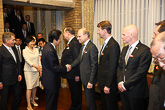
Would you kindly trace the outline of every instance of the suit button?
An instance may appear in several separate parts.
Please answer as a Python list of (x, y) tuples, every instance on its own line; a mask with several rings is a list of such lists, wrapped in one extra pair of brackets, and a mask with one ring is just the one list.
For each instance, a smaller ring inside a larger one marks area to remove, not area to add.
[(127, 71), (127, 69), (124, 70)]

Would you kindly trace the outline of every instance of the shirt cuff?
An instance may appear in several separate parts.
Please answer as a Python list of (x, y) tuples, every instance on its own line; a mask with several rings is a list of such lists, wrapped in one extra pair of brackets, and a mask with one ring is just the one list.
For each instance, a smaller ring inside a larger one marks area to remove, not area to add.
[(122, 81), (118, 83), (118, 85), (122, 83), (122, 86), (125, 91), (126, 89), (124, 86), (124, 82)]

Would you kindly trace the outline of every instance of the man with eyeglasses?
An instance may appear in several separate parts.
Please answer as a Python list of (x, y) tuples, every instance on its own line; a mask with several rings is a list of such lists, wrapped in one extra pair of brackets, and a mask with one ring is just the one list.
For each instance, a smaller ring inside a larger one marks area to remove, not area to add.
[[(155, 62), (159, 63), (160, 67), (164, 68), (162, 69), (165, 70), (165, 32), (161, 32), (163, 33), (158, 34), (154, 40), (153, 40), (151, 44), (151, 48), (150, 50), (151, 52)], [(160, 88), (159, 92), (160, 110), (165, 110), (165, 86), (164, 88), (165, 80), (165, 73), (164, 71), (161, 75), (160, 80), (160, 86), (159, 86)]]
[[(149, 97), (149, 101), (148, 110), (158, 110), (160, 108), (159, 93), (159, 89), (162, 89), (158, 86), (160, 85), (160, 81), (161, 75), (163, 71), (164, 70), (160, 67), (157, 59), (156, 58), (153, 62), (155, 65), (153, 73), (153, 76), (152, 81), (150, 87)], [(161, 21), (157, 23), (154, 24), (157, 25), (154, 31), (154, 33), (152, 37), (154, 39), (155, 39), (157, 34), (162, 33), (160, 32), (165, 31), (165, 27), (164, 23), (165, 25), (165, 20)]]

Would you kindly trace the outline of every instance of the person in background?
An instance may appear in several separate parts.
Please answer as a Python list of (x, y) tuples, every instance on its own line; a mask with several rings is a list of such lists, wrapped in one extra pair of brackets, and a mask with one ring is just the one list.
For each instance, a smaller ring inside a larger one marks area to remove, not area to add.
[[(34, 48), (35, 44), (35, 41), (33, 37), (32, 36), (28, 36), (26, 39), (26, 41), (27, 45), (23, 51), (23, 56), (25, 60), (24, 70), (24, 74), (26, 83), (27, 90), (26, 91), (27, 105), (27, 109), (29, 110), (33, 110), (31, 104), (32, 102), (33, 106), (38, 106), (38, 105), (35, 101), (36, 94), (37, 88), (39, 85), (39, 71), (42, 75), (41, 63), (39, 55), (39, 52), (37, 48)], [(30, 103), (31, 93), (32, 95), (32, 100)]]
[(42, 56), (42, 52), (44, 45), (45, 47), (46, 42), (44, 38), (40, 38), (38, 41), (39, 47), (39, 55)]
[(35, 30), (34, 25), (31, 21), (30, 23), (30, 15), (26, 15), (25, 17), (26, 19), (27, 29), (27, 33), (28, 31), (29, 35), (34, 35), (35, 37)]
[(118, 88), (120, 92), (121, 96), (122, 106), (123, 104), (123, 110), (146, 110), (146, 106), (145, 103), (146, 99), (148, 96), (148, 91), (147, 76), (148, 70), (150, 66), (152, 58), (149, 47), (148, 47), (140, 42), (138, 39), (138, 29), (136, 25), (129, 25), (125, 27), (124, 28), (122, 32), (122, 39), (124, 43), (128, 44), (128, 46), (125, 46), (122, 50), (120, 57), (119, 65), (117, 73), (118, 75)]
[(19, 110), (19, 106), (21, 101), (22, 90), (21, 85), (22, 76), (20, 62), (19, 60), (17, 51), (14, 45), (15, 43), (15, 34), (11, 32), (6, 32), (2, 35), (2, 39), (3, 43), (0, 47), (0, 81), (1, 97), (0, 110), (7, 110), (7, 103), (10, 91), (11, 89), (13, 93), (13, 101), (12, 105), (11, 110)]
[[(72, 102), (71, 106), (69, 110), (81, 110), (82, 96), (82, 84), (80, 78), (80, 72), (79, 65), (76, 66), (78, 67), (76, 67), (69, 72), (65, 73), (62, 74), (62, 77), (67, 79), (69, 86), (69, 87), (71, 94), (71, 98)], [(80, 44), (75, 36), (75, 30), (71, 27), (66, 27), (63, 34), (66, 41), (68, 41), (66, 47), (63, 51), (61, 61), (61, 65), (64, 66), (67, 64), (70, 64), (77, 58), (81, 48), (81, 44)]]
[(101, 98), (102, 110), (118, 110), (117, 92), (117, 74), (118, 62), (120, 54), (120, 47), (116, 40), (112, 37), (111, 32), (112, 26), (110, 22), (108, 21), (102, 21), (97, 25), (98, 29), (98, 33), (100, 37), (100, 38), (104, 39), (104, 44), (100, 52), (100, 55), (98, 69), (98, 85), (101, 91)]

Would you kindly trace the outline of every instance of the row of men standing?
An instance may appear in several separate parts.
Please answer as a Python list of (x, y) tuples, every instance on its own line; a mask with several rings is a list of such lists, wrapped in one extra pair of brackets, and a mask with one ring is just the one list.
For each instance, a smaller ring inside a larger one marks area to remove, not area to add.
[[(98, 33), (100, 37), (104, 39), (104, 44), (100, 52), (99, 63), (98, 62), (98, 50), (96, 46), (91, 42), (90, 37), (89, 31), (85, 28), (79, 29), (77, 36), (78, 42), (74, 36), (74, 32), (73, 28), (69, 27), (65, 28), (64, 33), (64, 37), (68, 42), (66, 48), (64, 49), (61, 61), (62, 66), (59, 65), (58, 59), (56, 51), (52, 51), (56, 48), (54, 47), (59, 44), (61, 34), (56, 30), (52, 31), (49, 35), (49, 42), (52, 42), (46, 44), (43, 50), (42, 62), (43, 70), (43, 76), (42, 83), (45, 88), (46, 94), (46, 110), (53, 110), (57, 109), (58, 95), (59, 89), (59, 73), (63, 73), (62, 76), (67, 79), (70, 89), (71, 93), (72, 103), (70, 110), (76, 110), (81, 109), (81, 98), (76, 98), (81, 96), (81, 81), (83, 86), (87, 104), (89, 110), (97, 110), (95, 99), (95, 91), (94, 89), (98, 79), (98, 85), (101, 91), (102, 110), (118, 110), (117, 95), (117, 88), (120, 90), (123, 107), (123, 110), (145, 110), (145, 100), (148, 95), (147, 77), (146, 77), (152, 58), (149, 47), (141, 43), (138, 39), (138, 28), (134, 25), (130, 25), (126, 26), (123, 30), (122, 35), (123, 42), (129, 44), (128, 46), (124, 47), (120, 55), (120, 46), (116, 41), (111, 35), (112, 24), (108, 21), (102, 21), (97, 25), (98, 29)], [(78, 68), (80, 68), (80, 76), (79, 73)], [(83, 44), (82, 48), (79, 43)], [(118, 75), (118, 84), (117, 81), (117, 73)], [(120, 56), (120, 62), (118, 62)], [(52, 72), (48, 72), (51, 70)], [(57, 80), (53, 80), (53, 78)], [(54, 36), (54, 38), (51, 37)]]
[[(81, 109), (81, 82), (82, 82), (86, 99), (87, 104), (89, 110), (96, 110), (96, 104), (94, 95), (95, 93), (94, 88), (98, 77), (98, 84), (101, 91), (101, 95), (102, 107), (103, 110), (108, 110), (110, 109), (117, 110), (117, 86), (121, 94), (121, 97), (124, 110), (145, 110), (145, 99), (148, 95), (147, 82), (146, 75), (150, 65), (151, 61), (151, 54), (149, 48), (143, 44), (138, 40), (138, 28), (134, 25), (129, 25), (124, 28), (122, 32), (122, 36), (123, 42), (129, 44), (129, 45), (123, 48), (120, 55), (120, 49), (118, 44), (111, 35), (111, 31), (112, 27), (109, 21), (103, 21), (98, 24), (98, 33), (102, 39), (103, 38), (105, 42), (100, 52), (99, 63), (98, 62), (98, 51), (95, 45), (91, 42), (89, 38), (90, 36), (89, 31), (85, 28), (80, 29), (77, 34), (78, 42), (75, 38), (73, 29), (69, 27), (65, 28), (64, 32), (64, 36), (68, 43), (63, 53), (62, 60), (62, 66), (59, 65), (58, 57), (56, 51), (56, 46), (60, 43), (61, 39), (61, 31), (57, 30), (54, 30), (49, 33), (49, 42), (45, 46), (43, 50), (42, 60), (43, 72), (43, 76), (42, 83), (45, 88), (46, 96), (46, 110), (56, 110), (57, 106), (60, 83), (60, 73), (63, 73), (62, 77), (67, 78), (70, 88), (72, 101), (71, 110), (77, 109)], [(14, 102), (12, 107), (13, 110), (17, 110), (19, 107), (20, 96), (20, 92), (17, 85), (21, 79), (19, 68), (19, 63), (18, 56), (14, 48), (12, 48), (13, 52), (8, 51), (6, 45), (9, 47), (13, 47), (14, 41), (15, 38), (13, 34), (6, 35), (6, 33), (2, 36), (4, 45), (1, 46), (0, 57), (1, 62), (0, 81), (1, 82), (0, 87), (3, 88), (3, 92), (7, 88), (11, 87), (17, 97)], [(5, 77), (9, 77), (7, 76), (5, 71), (8, 70), (10, 74), (9, 76), (15, 81), (12, 83), (6, 83)], [(14, 60), (13, 51), (17, 61)], [(118, 66), (118, 64), (119, 54), (120, 56), (120, 61)], [(7, 65), (11, 65), (11, 66), (6, 69)], [(74, 74), (72, 77), (67, 74)], [(82, 48), (79, 43), (83, 44)], [(7, 62), (10, 57), (11, 61)], [(73, 58), (75, 54), (77, 57)], [(12, 74), (16, 77), (10, 76)], [(74, 47), (76, 49), (70, 49)], [(117, 82), (117, 77), (118, 79), (118, 85)], [(80, 68), (80, 70), (76, 68)], [(7, 98), (5, 98), (7, 102)]]
[(22, 15), (21, 10), (17, 9), (16, 10), (14, 9), (10, 12), (9, 12), (7, 7), (4, 7), (3, 12), (4, 10), (3, 14), (4, 20), (4, 32), (11, 32), (15, 33), (15, 35), (16, 37), (21, 39), (24, 46), (25, 44), (25, 38), (29, 35), (34, 35), (35, 37), (35, 30), (34, 25), (31, 21), (30, 23), (30, 15), (26, 15), (24, 20), (24, 17)]

